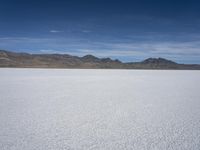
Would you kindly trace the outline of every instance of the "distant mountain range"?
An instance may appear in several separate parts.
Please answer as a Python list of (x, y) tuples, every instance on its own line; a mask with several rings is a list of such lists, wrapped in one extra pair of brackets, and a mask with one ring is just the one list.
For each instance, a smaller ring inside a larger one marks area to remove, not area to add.
[(9, 51), (1, 50), (0, 51), (0, 67), (4, 67), (35, 68), (73, 68), (94, 69), (98, 69), (102, 68), (107, 69), (105, 68), (112, 69), (165, 69), (194, 70), (200, 70), (200, 65), (198, 64), (179, 64), (175, 62), (162, 58), (149, 58), (143, 61), (139, 62), (133, 62), (125, 63), (118, 60), (114, 60), (109, 58), (99, 58), (92, 55), (87, 55), (82, 57), (74, 56), (66, 54), (38, 54), (18, 53)]

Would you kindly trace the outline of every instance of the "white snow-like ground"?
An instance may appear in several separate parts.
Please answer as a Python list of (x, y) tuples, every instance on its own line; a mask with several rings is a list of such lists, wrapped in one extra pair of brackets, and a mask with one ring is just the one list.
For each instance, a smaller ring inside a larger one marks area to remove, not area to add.
[(161, 71), (151, 70), (109, 70), (47, 69), (0, 69), (0, 150), (105, 150), (200, 150), (200, 71)]

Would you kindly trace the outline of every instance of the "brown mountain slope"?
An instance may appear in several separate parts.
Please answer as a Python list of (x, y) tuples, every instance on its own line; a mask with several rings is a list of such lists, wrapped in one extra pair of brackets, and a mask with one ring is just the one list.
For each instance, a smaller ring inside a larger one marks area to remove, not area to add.
[(117, 60), (113, 60), (109, 58), (99, 58), (91, 55), (87, 55), (82, 57), (73, 56), (66, 54), (38, 54), (18, 53), (9, 51), (1, 50), (0, 51), (0, 67), (16, 67), (29, 68), (27, 67), (34, 68), (88, 68), (90, 69), (95, 68), (99, 69), (100, 68), (121, 69), (189, 69), (200, 70), (200, 65), (194, 65), (178, 64), (172, 61), (164, 59), (165, 58), (149, 58), (141, 62), (137, 62), (123, 63), (121, 61)]

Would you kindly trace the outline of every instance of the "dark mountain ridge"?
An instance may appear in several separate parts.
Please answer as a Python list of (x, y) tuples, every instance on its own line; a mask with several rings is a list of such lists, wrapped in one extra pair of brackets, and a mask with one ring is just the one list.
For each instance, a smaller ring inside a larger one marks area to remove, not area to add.
[(150, 58), (146, 59), (140, 63), (147, 64), (177, 64), (177, 63), (170, 60), (169, 60), (162, 58)]
[(66, 54), (40, 54), (18, 53), (9, 51), (1, 50), (0, 51), (0, 67), (11, 67), (32, 68), (75, 68), (96, 69), (104, 68), (117, 69), (181, 69), (196, 70), (200, 70), (200, 65), (196, 64), (179, 64), (170, 60), (169, 60), (162, 58), (149, 58), (141, 62), (134, 62), (124, 63), (116, 59), (117, 60), (113, 60), (110, 58), (99, 58), (92, 55), (86, 55), (82, 57), (74, 56)]

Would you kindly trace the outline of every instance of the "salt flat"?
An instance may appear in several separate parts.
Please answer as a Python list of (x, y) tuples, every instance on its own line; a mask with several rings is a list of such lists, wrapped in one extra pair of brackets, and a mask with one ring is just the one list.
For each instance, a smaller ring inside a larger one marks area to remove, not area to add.
[(0, 150), (87, 150), (91, 149), (100, 150), (133, 150), (200, 150), (200, 71), (148, 70), (107, 70), (49, 69), (0, 69)]

